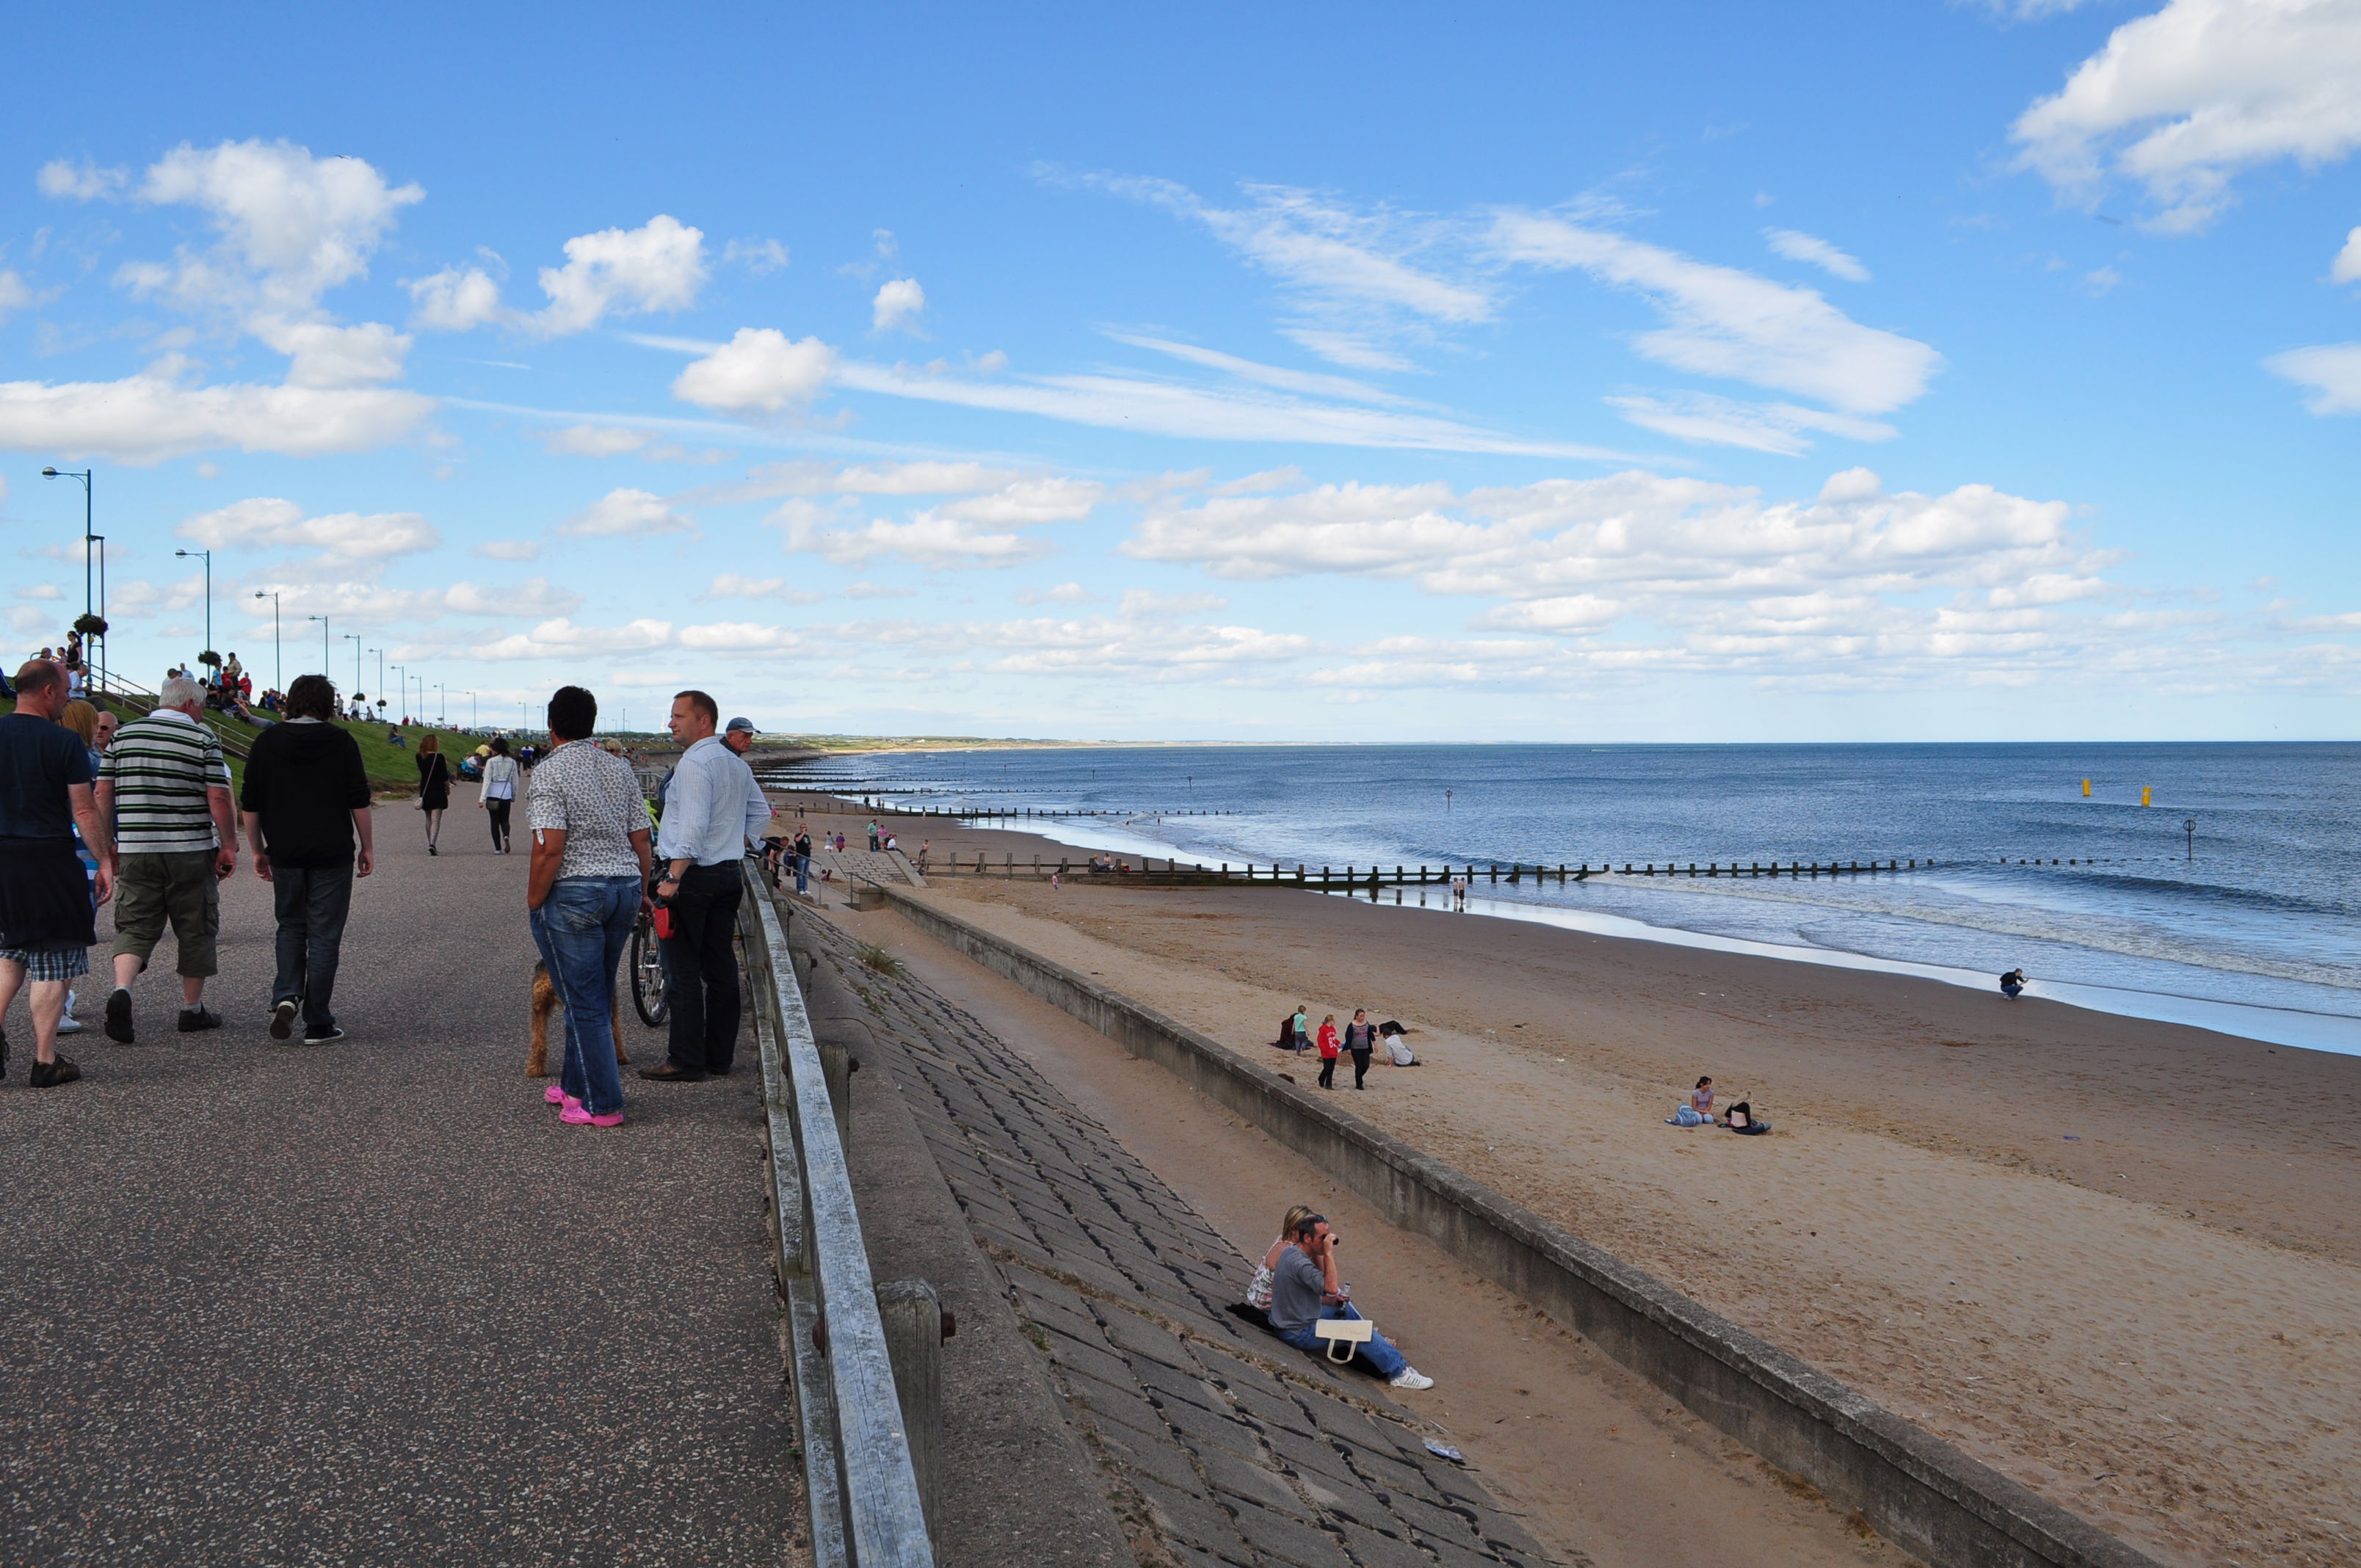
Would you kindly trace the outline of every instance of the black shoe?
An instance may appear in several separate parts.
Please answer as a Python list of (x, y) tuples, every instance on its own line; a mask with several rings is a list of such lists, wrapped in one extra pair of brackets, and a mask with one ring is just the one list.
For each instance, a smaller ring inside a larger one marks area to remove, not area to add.
[(282, 1001), (273, 1006), (269, 1027), (270, 1037), (284, 1041), (291, 1036), (298, 1005), (295, 1001)]
[(707, 1076), (703, 1071), (679, 1068), (669, 1061), (638, 1070), (638, 1076), (646, 1080), (664, 1082), (690, 1082), (700, 1081)]
[(222, 1027), (223, 1018), (200, 1004), (194, 1008), (183, 1007), (179, 1014), (177, 1026), (179, 1032), (187, 1033), (197, 1032)]
[(56, 1086), (77, 1080), (81, 1075), (78, 1066), (70, 1059), (60, 1054), (52, 1062), (36, 1062), (31, 1071), (29, 1080), (30, 1086), (38, 1089)]
[(436, 856), (439, 852), (435, 844), (430, 841), (428, 848), (430, 856)]
[(112, 992), (106, 1003), (104, 1029), (110, 1039), (121, 1044), (134, 1044), (136, 1039), (132, 1014), (132, 998), (127, 989), (119, 987)]
[(346, 1032), (336, 1025), (329, 1025), (324, 1030), (315, 1031), (308, 1025), (302, 1041), (305, 1046), (324, 1046), (346, 1038)]

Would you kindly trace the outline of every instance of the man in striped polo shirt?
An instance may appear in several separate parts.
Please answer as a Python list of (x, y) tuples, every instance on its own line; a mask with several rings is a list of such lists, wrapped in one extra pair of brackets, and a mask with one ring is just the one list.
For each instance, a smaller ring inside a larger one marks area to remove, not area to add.
[(177, 1027), (186, 1033), (218, 1027), (223, 1020), (202, 1004), (205, 980), (217, 971), (218, 883), (236, 870), (237, 840), (227, 771), (219, 740), (202, 721), (203, 689), (184, 674), (167, 678), (153, 713), (121, 727), (100, 769), (97, 795), (100, 812), (113, 820), (119, 863), (115, 893), (115, 989), (105, 1007), (105, 1033), (119, 1044), (135, 1042), (130, 984), (140, 974), (168, 922), (176, 938), (183, 1002)]

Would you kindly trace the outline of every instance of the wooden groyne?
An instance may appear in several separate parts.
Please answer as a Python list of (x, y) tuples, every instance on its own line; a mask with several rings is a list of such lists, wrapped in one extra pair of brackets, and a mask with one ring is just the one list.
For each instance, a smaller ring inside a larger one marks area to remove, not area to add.
[(1710, 863), (1682, 866), (1627, 863), (1618, 872), (1614, 865), (1501, 863), (1348, 867), (1191, 861), (1149, 857), (1096, 856), (1078, 861), (1068, 856), (1050, 861), (1037, 855), (1022, 862), (1011, 852), (996, 858), (979, 851), (928, 857), (923, 874), (980, 876), (1015, 880), (1043, 880), (1054, 875), (1093, 882), (1138, 881), (1156, 884), (1227, 884), (1280, 886), (1323, 891), (1366, 891), (1392, 886), (1447, 885), (1462, 879), (1469, 884), (1576, 883), (1603, 876), (1852, 876), (1929, 869), (1937, 863), (1930, 860), (1869, 861)]

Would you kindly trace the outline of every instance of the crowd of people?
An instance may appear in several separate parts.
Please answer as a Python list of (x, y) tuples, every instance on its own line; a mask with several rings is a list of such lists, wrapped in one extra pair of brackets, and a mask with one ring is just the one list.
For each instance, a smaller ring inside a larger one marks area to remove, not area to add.
[(1388, 1065), (1402, 1069), (1421, 1065), (1407, 1038), (1411, 1029), (1395, 1019), (1372, 1024), (1365, 1009), (1355, 1009), (1349, 1023), (1339, 1028), (1334, 1013), (1324, 1014), (1315, 1031), (1310, 1025), (1309, 1003), (1301, 1005), (1281, 1021), (1273, 1047), (1300, 1056), (1315, 1051), (1321, 1063), (1317, 1082), (1323, 1091), (1335, 1089), (1334, 1076), (1339, 1059), (1349, 1054), (1354, 1063), (1354, 1089), (1366, 1091), (1367, 1072), (1378, 1049), (1384, 1049)]

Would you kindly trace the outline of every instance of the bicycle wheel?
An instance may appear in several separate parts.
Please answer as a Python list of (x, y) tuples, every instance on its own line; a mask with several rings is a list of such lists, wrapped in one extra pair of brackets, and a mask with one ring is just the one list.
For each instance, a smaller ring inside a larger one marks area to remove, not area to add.
[(662, 1025), (667, 1018), (666, 976), (660, 947), (653, 934), (652, 923), (643, 917), (635, 927), (631, 939), (630, 971), (634, 1007), (645, 1025), (652, 1028)]

